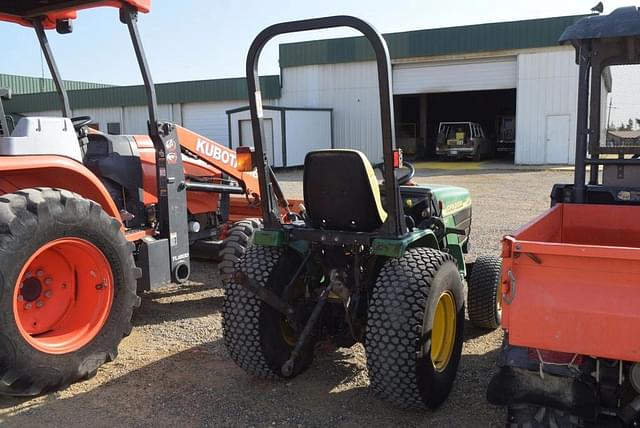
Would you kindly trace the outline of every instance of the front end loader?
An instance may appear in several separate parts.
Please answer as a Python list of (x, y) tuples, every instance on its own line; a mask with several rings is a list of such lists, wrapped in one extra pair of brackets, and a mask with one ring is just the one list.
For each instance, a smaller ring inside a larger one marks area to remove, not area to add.
[[(277, 24), (262, 31), (251, 45), (247, 59), (247, 77), (255, 152), (246, 146), (237, 152), (242, 164), (257, 170), (262, 201), (261, 209), (264, 229), (256, 232), (254, 245), (238, 263), (226, 290), (223, 311), (224, 341), (231, 356), (238, 365), (254, 376), (271, 379), (292, 378), (311, 366), (315, 350), (364, 344), (371, 387), (378, 396), (404, 407), (435, 408), (445, 400), (451, 390), (461, 355), (465, 314), (465, 280), (468, 276), (465, 263), (471, 225), (471, 197), (466, 189), (450, 186), (419, 186), (411, 181), (415, 171), (409, 163), (403, 165), (401, 151), (396, 149), (395, 141), (390, 60), (385, 40), (369, 24), (355, 17), (338, 16)], [(260, 52), (268, 41), (280, 34), (342, 26), (351, 27), (363, 33), (372, 45), (377, 63), (384, 163), (380, 165), (382, 184), (364, 153), (355, 150), (339, 149), (308, 152), (304, 164), (304, 204), (300, 212), (282, 221), (279, 209), (288, 205), (266, 156), (260, 85), (257, 69)], [(474, 308), (474, 321), (494, 329), (499, 321), (498, 283), (500, 263), (486, 258), (475, 265), (472, 271), (480, 273), (468, 287), (478, 290), (469, 305)]]

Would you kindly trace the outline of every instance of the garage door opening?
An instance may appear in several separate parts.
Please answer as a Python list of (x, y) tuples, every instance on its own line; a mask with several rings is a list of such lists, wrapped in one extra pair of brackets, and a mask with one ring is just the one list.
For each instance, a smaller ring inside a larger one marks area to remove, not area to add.
[(496, 157), (513, 160), (515, 148), (515, 131), (516, 89), (503, 89), (501, 90), (491, 90), (437, 93), (417, 95), (401, 95), (395, 97), (394, 102), (396, 117), (396, 127), (397, 143), (409, 156), (414, 155), (419, 159), (436, 160), (436, 146), (440, 122), (472, 122), (480, 125), (492, 148), (490, 158)]

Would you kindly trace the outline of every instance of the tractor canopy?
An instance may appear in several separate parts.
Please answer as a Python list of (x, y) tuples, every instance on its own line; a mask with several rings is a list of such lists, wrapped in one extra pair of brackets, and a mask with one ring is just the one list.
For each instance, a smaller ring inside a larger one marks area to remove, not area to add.
[(560, 45), (570, 43), (576, 46), (583, 40), (592, 39), (626, 38), (640, 36), (640, 9), (634, 6), (630, 6), (617, 9), (607, 15), (593, 15), (583, 18), (574, 24), (565, 29), (559, 40)]
[(55, 29), (58, 22), (71, 20), (76, 18), (78, 10), (100, 7), (111, 7), (120, 8), (127, 6), (132, 8), (139, 12), (145, 13), (149, 12), (150, 8), (151, 0), (57, 0), (0, 0), (0, 21), (16, 23), (25, 26), (32, 27), (34, 20), (40, 20), (45, 29)]

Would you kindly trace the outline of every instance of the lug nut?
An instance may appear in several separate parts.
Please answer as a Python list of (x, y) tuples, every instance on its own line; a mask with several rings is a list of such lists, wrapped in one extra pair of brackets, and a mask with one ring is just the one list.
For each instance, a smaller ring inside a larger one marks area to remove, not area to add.
[(25, 275), (25, 278), (28, 279), (32, 277), (32, 273), (31, 272), (27, 272)]
[(48, 290), (44, 292), (44, 295), (46, 298), (50, 298), (52, 294), (53, 293), (49, 290)]
[(36, 307), (38, 308), (42, 308), (44, 306), (44, 302), (40, 301), (37, 301), (36, 303)]
[(24, 297), (20, 294), (19, 294), (17, 299), (19, 300), (17, 301), (23, 301), (24, 299)]
[(42, 277), (44, 275), (44, 271), (42, 270), (38, 270), (36, 273), (36, 274), (38, 277)]
[(53, 282), (52, 278), (49, 277), (45, 279), (44, 282), (47, 285), (51, 285)]
[(26, 310), (30, 310), (32, 308), (32, 304), (30, 303), (26, 303), (24, 307)]

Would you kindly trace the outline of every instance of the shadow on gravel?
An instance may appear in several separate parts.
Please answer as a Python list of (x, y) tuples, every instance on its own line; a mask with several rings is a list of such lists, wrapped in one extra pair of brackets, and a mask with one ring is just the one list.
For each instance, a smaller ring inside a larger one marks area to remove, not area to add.
[(0, 416), (0, 422), (10, 426), (91, 426), (95, 428), (105, 426), (285, 426), (464, 426), (497, 426), (505, 419), (500, 410), (487, 405), (484, 396), (496, 356), (494, 351), (484, 355), (463, 355), (457, 380), (449, 400), (438, 411), (404, 411), (372, 396), (369, 389), (363, 359), (359, 352), (339, 351), (319, 355), (310, 369), (295, 379), (276, 382), (257, 380), (249, 376), (228, 359), (222, 344), (219, 340), (181, 352), (99, 385), (94, 389), (69, 398), (58, 398), (61, 394), (52, 394), (39, 401), (3, 399), (0, 405), (4, 409), (18, 405), (23, 409), (20, 413)]
[(141, 308), (134, 313), (133, 324), (135, 327), (160, 324), (172, 321), (203, 317), (214, 313), (221, 312), (223, 301), (223, 296), (213, 296), (195, 300), (194, 299), (174, 302), (161, 303), (157, 301), (147, 299), (143, 297)]

